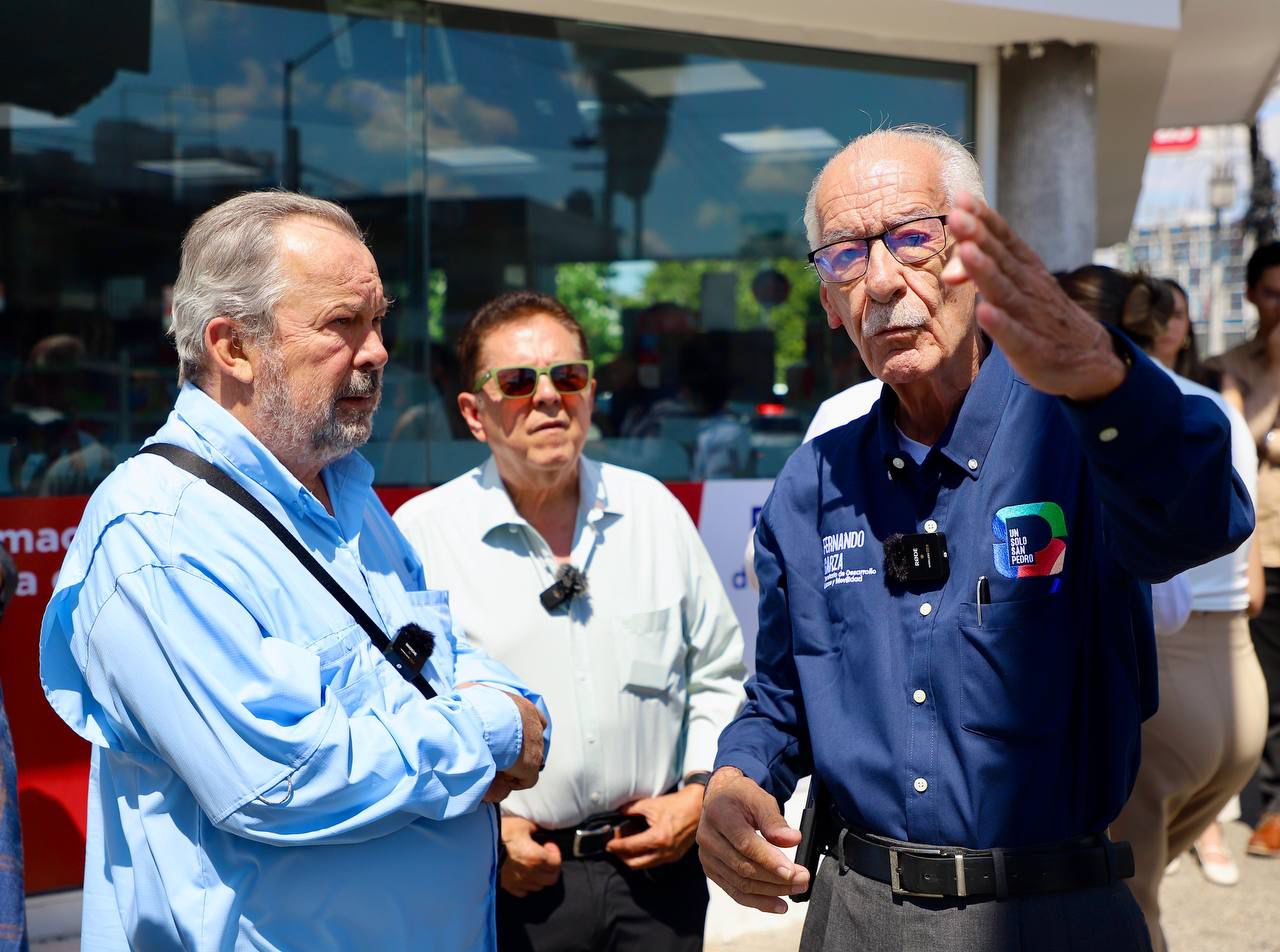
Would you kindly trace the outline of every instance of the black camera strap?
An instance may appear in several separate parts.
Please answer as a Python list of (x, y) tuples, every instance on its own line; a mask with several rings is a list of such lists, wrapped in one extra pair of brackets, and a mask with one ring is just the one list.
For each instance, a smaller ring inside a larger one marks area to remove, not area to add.
[(420, 671), (431, 652), (431, 635), (414, 626), (406, 626), (392, 642), (380, 627), (303, 545), (258, 499), (221, 469), (194, 453), (173, 444), (153, 443), (141, 449), (138, 453), (155, 455), (201, 479), (230, 498), (260, 520), (344, 609), (350, 613), (364, 630), (377, 649), (428, 699), (436, 697), (437, 693)]

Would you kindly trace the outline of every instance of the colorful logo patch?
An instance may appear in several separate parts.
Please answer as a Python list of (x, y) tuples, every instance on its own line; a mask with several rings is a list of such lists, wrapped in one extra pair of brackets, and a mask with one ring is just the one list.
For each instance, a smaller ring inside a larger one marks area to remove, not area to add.
[(996, 569), (1004, 576), (1010, 578), (1045, 577), (1062, 573), (1065, 559), (1067, 530), (1063, 510), (1054, 502), (1042, 502), (1003, 507), (998, 510), (993, 519), (992, 528), (995, 539), (994, 558)]

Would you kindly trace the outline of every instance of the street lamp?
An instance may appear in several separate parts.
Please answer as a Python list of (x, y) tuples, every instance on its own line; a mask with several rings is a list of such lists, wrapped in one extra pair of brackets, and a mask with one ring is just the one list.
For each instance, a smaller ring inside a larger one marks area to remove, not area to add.
[(1216, 240), (1221, 224), (1221, 217), (1223, 212), (1235, 205), (1237, 185), (1235, 178), (1229, 166), (1225, 164), (1220, 164), (1215, 167), (1213, 174), (1209, 181), (1209, 203), (1214, 212), (1214, 235)]
[(1216, 294), (1217, 289), (1223, 286), (1226, 273), (1225, 266), (1220, 270), (1217, 265), (1220, 255), (1220, 234), (1222, 215), (1224, 211), (1233, 207), (1236, 199), (1236, 181), (1229, 165), (1223, 163), (1215, 166), (1208, 184), (1208, 200), (1214, 214), (1209, 259), (1209, 284), (1210, 292), (1208, 321), (1209, 329), (1208, 353), (1218, 353), (1225, 349), (1225, 316), (1222, 312), (1222, 302), (1226, 301), (1229, 308), (1230, 296)]
[(320, 40), (294, 58), (284, 60), (283, 68), (283, 125), (284, 129), (282, 183), (287, 190), (296, 191), (300, 186), (301, 165), (300, 160), (299, 131), (293, 123), (292, 109), (293, 87), (293, 75), (296, 69), (354, 27), (363, 17), (353, 16), (347, 18), (340, 28)]

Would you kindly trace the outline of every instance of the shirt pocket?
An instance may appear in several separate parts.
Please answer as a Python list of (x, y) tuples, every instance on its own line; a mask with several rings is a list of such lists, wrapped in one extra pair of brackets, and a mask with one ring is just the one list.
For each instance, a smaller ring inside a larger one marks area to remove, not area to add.
[(404, 626), (412, 623), (431, 633), (433, 637), (432, 653), (421, 671), (440, 693), (451, 693), (455, 680), (456, 657), (452, 637), (452, 620), (448, 593), (442, 590), (406, 590), (403, 603), (393, 605), (385, 615), (391, 630), (387, 633), (390, 640)]
[(642, 698), (667, 698), (684, 686), (687, 649), (684, 637), (680, 603), (657, 610), (625, 615), (616, 619), (613, 626), (616, 644), (612, 647), (623, 691)]
[(1077, 681), (1078, 643), (1064, 622), (1060, 596), (1046, 595), (1027, 599), (982, 605), (982, 625), (977, 625), (977, 607), (973, 602), (961, 605), (960, 645), (961, 722), (964, 730), (1000, 739), (1031, 740), (1062, 732), (1069, 717)]
[[(333, 691), (348, 714), (364, 709), (376, 708), (393, 710), (417, 693), (417, 686), (405, 680), (376, 647), (363, 627), (357, 624), (326, 637), (310, 647), (320, 661), (321, 682), (326, 692)], [(439, 692), (442, 688), (447, 693), (452, 690), (455, 657), (449, 635), (451, 622), (446, 593), (428, 590), (407, 591), (392, 604), (379, 604), (379, 612), (386, 624), (384, 631), (389, 641), (393, 641), (397, 632), (406, 624), (415, 623), (434, 635), (432, 652), (422, 672)]]
[(330, 634), (307, 647), (317, 657), (322, 688), (326, 690), (338, 690), (346, 685), (362, 679), (370, 673), (376, 660), (376, 654), (369, 643), (368, 635), (360, 625), (354, 624)]

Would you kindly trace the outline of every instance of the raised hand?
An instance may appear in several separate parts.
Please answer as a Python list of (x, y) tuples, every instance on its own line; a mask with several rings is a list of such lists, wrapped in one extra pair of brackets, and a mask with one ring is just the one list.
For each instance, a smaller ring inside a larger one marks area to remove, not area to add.
[(947, 226), (958, 243), (941, 277), (950, 286), (971, 280), (983, 297), (977, 308), (978, 324), (999, 346), (1017, 373), (1042, 392), (1082, 401), (1100, 398), (1115, 390), (1125, 378), (1126, 366), (1116, 353), (1107, 330), (1067, 297), (1041, 260), (997, 212), (968, 193), (961, 192), (948, 216)]

